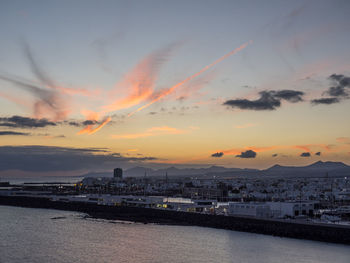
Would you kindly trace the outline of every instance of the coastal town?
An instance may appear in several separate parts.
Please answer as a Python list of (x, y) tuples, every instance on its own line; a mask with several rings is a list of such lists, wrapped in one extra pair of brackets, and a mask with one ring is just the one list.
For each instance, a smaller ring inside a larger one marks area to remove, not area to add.
[(122, 168), (115, 168), (110, 177), (85, 177), (80, 181), (73, 183), (56, 182), (52, 183), (27, 183), (14, 185), (7, 182), (0, 182), (0, 196), (11, 196), (46, 197), (52, 201), (92, 203), (103, 206), (116, 206), (137, 207), (206, 214), (245, 217), (262, 219), (312, 222), (314, 223), (350, 225), (350, 177), (330, 177), (326, 174), (320, 177), (290, 177), (286, 178), (280, 177), (261, 178), (250, 177), (221, 178), (216, 176), (203, 178), (190, 176), (176, 177), (166, 174), (162, 177), (150, 177), (146, 174), (142, 177), (124, 177)]

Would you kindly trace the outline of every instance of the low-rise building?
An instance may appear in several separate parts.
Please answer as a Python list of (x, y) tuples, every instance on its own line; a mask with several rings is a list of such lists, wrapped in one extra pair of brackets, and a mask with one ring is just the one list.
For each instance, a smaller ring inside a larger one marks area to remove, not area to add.
[(305, 201), (290, 201), (288, 202), (267, 202), (266, 204), (270, 206), (271, 212), (274, 218), (275, 217), (294, 217), (303, 215), (308, 216), (313, 216), (314, 214), (315, 206), (315, 202)]
[(240, 202), (242, 203), (229, 202), (228, 210), (228, 214), (231, 215), (235, 215), (248, 216), (260, 218), (266, 218), (270, 217), (270, 206), (265, 203), (254, 203)]

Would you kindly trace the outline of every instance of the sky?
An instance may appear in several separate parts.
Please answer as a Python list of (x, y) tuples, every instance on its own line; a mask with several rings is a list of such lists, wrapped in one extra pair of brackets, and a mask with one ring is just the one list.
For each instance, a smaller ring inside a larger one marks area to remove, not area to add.
[(92, 171), (103, 171), (117, 166), (128, 168), (135, 166), (160, 167), (206, 167), (212, 165), (231, 167), (264, 169), (275, 164), (301, 166), (320, 160), (350, 163), (350, 125), (348, 114), (350, 107), (350, 36), (349, 1), (271, 1), (187, 1), (97, 1), (79, 0), (75, 1), (3, 0), (0, 4), (0, 176), (39, 174), (44, 175), (74, 175)]

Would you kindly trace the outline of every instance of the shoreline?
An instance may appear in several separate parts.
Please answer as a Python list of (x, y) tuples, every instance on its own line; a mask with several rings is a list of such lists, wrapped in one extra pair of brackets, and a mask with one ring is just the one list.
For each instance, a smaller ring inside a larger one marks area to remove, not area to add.
[(206, 227), (261, 234), (292, 238), (302, 239), (350, 245), (350, 227), (341, 225), (314, 224), (305, 222), (289, 222), (278, 220), (262, 219), (243, 217), (205, 214), (185, 212), (181, 212), (168, 210), (125, 206), (110, 206), (98, 205), (93, 203), (53, 201), (48, 198), (42, 197), (8, 196), (0, 196), (0, 205), (14, 206), (32, 208), (41, 208), (80, 212), (88, 215), (93, 218), (112, 220), (117, 220), (132, 221), (142, 223), (153, 223), (167, 225), (173, 225), (196, 226)]

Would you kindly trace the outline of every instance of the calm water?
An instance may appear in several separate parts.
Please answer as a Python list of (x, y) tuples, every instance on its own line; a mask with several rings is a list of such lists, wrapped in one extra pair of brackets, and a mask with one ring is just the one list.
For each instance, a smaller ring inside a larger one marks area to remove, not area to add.
[(91, 219), (84, 219), (82, 214), (62, 211), (0, 206), (0, 263), (15, 262), (82, 262), (86, 263), (105, 262), (196, 262), (260, 262), (285, 262), (330, 262), (335, 263), (339, 262), (350, 263), (350, 246), (283, 238), (247, 233), (198, 227), (154, 225)]

